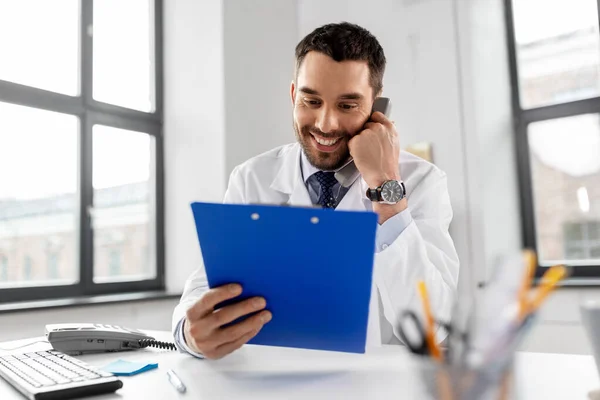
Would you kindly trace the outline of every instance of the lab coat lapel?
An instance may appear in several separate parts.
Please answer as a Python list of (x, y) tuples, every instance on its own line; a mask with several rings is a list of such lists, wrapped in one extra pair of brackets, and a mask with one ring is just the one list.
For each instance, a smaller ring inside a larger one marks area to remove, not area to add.
[(362, 177), (358, 177), (354, 183), (351, 186), (346, 194), (336, 208), (338, 210), (349, 210), (372, 211), (372, 206), (371, 201), (366, 198), (366, 192), (367, 186)]
[(303, 180), (300, 161), (301, 151), (300, 146), (296, 143), (287, 153), (282, 156), (281, 166), (275, 178), (270, 186), (273, 189), (288, 195), (287, 204), (297, 206), (310, 206), (312, 205), (308, 191)]

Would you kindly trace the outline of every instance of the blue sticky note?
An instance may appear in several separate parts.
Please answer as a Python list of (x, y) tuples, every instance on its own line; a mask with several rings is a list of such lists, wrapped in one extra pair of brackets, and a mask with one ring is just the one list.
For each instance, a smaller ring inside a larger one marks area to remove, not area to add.
[(129, 376), (134, 375), (150, 370), (154, 369), (158, 367), (158, 363), (146, 363), (132, 362), (119, 359), (116, 361), (101, 368), (103, 370), (111, 373), (117, 376)]

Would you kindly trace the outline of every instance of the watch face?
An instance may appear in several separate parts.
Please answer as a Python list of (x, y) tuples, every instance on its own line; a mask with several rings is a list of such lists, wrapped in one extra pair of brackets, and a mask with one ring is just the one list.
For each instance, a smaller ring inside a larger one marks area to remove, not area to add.
[(381, 193), (382, 200), (386, 202), (396, 203), (402, 200), (404, 194), (404, 190), (398, 181), (388, 181), (382, 186)]

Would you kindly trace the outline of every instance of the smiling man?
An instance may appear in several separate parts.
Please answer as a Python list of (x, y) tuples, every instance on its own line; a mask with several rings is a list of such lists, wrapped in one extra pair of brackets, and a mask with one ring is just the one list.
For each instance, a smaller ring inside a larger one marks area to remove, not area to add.
[[(417, 281), (424, 280), (428, 287), (432, 309), (436, 317), (448, 320), (458, 280), (459, 261), (448, 229), (452, 216), (445, 174), (437, 167), (400, 149), (400, 136), (396, 127), (380, 112), (371, 113), (375, 99), (382, 94), (386, 58), (376, 37), (355, 24), (341, 23), (322, 26), (305, 37), (296, 47), (296, 71), (290, 90), (293, 112), (293, 122), (297, 143), (277, 148), (247, 161), (232, 172), (224, 201), (228, 203), (266, 203), (304, 206), (312, 204), (339, 210), (373, 210), (379, 217), (367, 340), (369, 345), (399, 343), (398, 332), (394, 328), (402, 311), (409, 308), (421, 313), (422, 308), (416, 291)], [(217, 304), (240, 295), (243, 289), (235, 284), (209, 289), (203, 268), (199, 268), (187, 281), (182, 299), (173, 314), (173, 333), (180, 349), (200, 358), (220, 358), (236, 350), (252, 338), (273, 318), (264, 299), (257, 297), (214, 311)], [(330, 246), (332, 251), (349, 251), (342, 246), (344, 238), (339, 236), (333, 243), (315, 243), (315, 246)], [(255, 315), (231, 326), (232, 321), (251, 313)]]

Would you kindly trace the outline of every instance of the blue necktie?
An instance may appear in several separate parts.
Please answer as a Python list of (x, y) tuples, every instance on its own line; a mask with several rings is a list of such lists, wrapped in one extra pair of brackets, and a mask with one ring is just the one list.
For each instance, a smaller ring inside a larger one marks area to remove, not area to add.
[(320, 205), (325, 208), (335, 208), (337, 205), (335, 199), (333, 195), (333, 187), (338, 183), (335, 177), (335, 172), (327, 172), (319, 171), (314, 174), (320, 185), (321, 189), (320, 195), (317, 202)]

